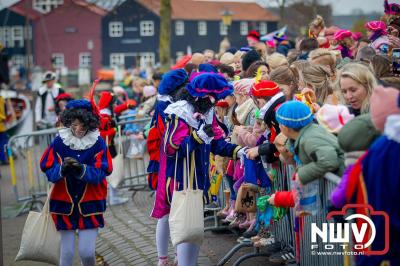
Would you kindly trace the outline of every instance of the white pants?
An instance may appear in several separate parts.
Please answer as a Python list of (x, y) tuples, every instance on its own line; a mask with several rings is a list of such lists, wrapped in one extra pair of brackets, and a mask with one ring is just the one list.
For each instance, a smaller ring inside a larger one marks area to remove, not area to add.
[[(78, 250), (81, 261), (83, 266), (95, 266), (95, 250), (96, 240), (98, 232), (97, 228), (94, 229), (78, 230)], [(60, 252), (60, 266), (72, 266), (75, 249), (75, 230), (60, 230), (61, 237)]]
[[(157, 248), (159, 259), (166, 259), (168, 256), (168, 247), (170, 234), (169, 227), (168, 219), (168, 215), (166, 215), (160, 219), (158, 219), (156, 231), (156, 238)], [(182, 243), (177, 245), (176, 250), (176, 255), (178, 259), (178, 266), (195, 266), (197, 262), (198, 257), (200, 248), (198, 245), (189, 243)]]

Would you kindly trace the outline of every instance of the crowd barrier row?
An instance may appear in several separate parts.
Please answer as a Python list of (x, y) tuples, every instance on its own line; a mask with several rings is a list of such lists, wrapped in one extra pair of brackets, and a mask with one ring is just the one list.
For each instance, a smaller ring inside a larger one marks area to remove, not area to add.
[[(24, 202), (18, 214), (34, 209), (41, 209), (43, 202), (40, 198), (45, 198), (47, 189), (47, 179), (40, 169), (40, 158), (44, 151), (57, 134), (57, 129), (49, 129), (19, 135), (11, 137), (7, 145), (7, 150), (10, 161), (10, 167), (11, 181), (17, 202)], [(319, 256), (318, 252), (323, 251), (323, 243), (317, 242), (318, 248), (311, 250), (311, 223), (316, 223), (321, 229), (321, 223), (326, 222), (326, 215), (328, 211), (329, 196), (340, 180), (337, 176), (329, 173), (319, 183), (319, 192), (320, 208), (316, 216), (304, 216), (303, 221), (303, 228), (299, 243), (300, 257), (300, 265), (311, 266), (327, 265), (331, 266), (350, 265), (351, 261), (348, 255)], [(122, 135), (121, 139), (116, 138), (116, 145), (121, 141), (123, 145), (125, 172), (125, 177), (119, 188), (131, 189), (134, 195), (137, 191), (148, 190), (146, 175), (146, 168), (149, 159), (146, 150), (133, 158), (128, 154), (131, 147), (131, 136)], [(294, 227), (295, 216), (292, 208), (280, 221), (273, 223), (271, 230), (276, 240), (282, 243), (282, 248), (288, 247), (296, 250), (296, 245)], [(289, 190), (293, 170), (292, 166), (280, 165), (274, 185), (275, 190)], [(116, 125), (121, 126), (129, 124), (136, 124), (140, 129), (149, 122), (151, 118), (136, 119), (132, 116), (126, 116)], [(205, 219), (215, 221), (212, 226), (206, 227), (206, 231), (226, 230), (227, 226), (222, 226), (216, 216), (217, 210), (210, 210), (214, 213)], [(239, 265), (244, 261), (250, 258), (260, 256), (269, 256), (260, 248), (255, 248), (253, 252), (245, 255), (238, 259), (233, 265)], [(243, 243), (236, 246), (221, 259), (218, 265), (223, 265), (239, 250), (244, 247), (251, 247), (252, 243)], [(223, 206), (224, 200), (223, 187), (219, 192), (219, 201)], [(344, 251), (342, 247), (337, 246), (329, 252), (335, 252), (339, 254)], [(144, 145), (143, 139), (138, 145)]]

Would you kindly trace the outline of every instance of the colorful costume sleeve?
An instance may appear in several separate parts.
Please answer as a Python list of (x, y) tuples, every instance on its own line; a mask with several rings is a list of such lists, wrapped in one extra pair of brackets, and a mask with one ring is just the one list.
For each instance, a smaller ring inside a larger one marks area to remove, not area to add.
[(40, 163), (41, 170), (45, 173), (47, 177), (50, 182), (55, 183), (64, 177), (61, 176), (61, 160), (57, 154), (54, 149), (54, 144), (55, 142), (53, 141), (48, 148), (47, 148), (42, 156)]
[(178, 157), (183, 158), (187, 156), (187, 145), (189, 149), (189, 153), (196, 149), (199, 145), (203, 143), (194, 131), (190, 135), (190, 129), (188, 125), (181, 119), (175, 116), (176, 115), (171, 115), (167, 123), (166, 128), (167, 129), (164, 135), (164, 148), (167, 156), (174, 156), (177, 150), (178, 152)]
[(84, 169), (82, 175), (82, 180), (83, 180), (89, 183), (98, 184), (102, 182), (104, 178), (112, 173), (113, 169), (112, 163), (112, 159), (107, 147), (104, 141), (102, 141), (101, 149), (94, 157), (94, 164), (92, 165), (88, 165), (84, 164)]
[(237, 155), (238, 151), (243, 147), (224, 141), (226, 140), (222, 138), (222, 139), (215, 140), (215, 138), (211, 143), (211, 152), (216, 155), (218, 155), (224, 157), (230, 157), (234, 159), (235, 160), (237, 159)]
[(354, 165), (350, 165), (345, 171), (338, 186), (335, 188), (330, 197), (331, 202), (334, 207), (340, 209), (347, 203), (346, 198), (346, 189), (348, 185), (350, 172), (352, 171)]
[(298, 168), (298, 176), (302, 184), (304, 185), (316, 179), (323, 177), (325, 173), (329, 172), (333, 172), (337, 170), (340, 166), (340, 161), (338, 157), (337, 153), (334, 147), (328, 143), (325, 143), (321, 141), (307, 141), (307, 143), (304, 143), (304, 151), (311, 160), (313, 161)]

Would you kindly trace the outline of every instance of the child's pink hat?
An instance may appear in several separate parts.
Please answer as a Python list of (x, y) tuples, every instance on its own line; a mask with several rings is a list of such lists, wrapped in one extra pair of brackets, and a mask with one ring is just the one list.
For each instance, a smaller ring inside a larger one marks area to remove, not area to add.
[(150, 85), (151, 86), (144, 86), (143, 91), (143, 96), (147, 98), (148, 97), (155, 95), (157, 92), (157, 91), (155, 87)]
[(342, 127), (352, 119), (354, 118), (354, 115), (350, 114), (348, 108), (343, 105), (337, 105), (325, 104), (317, 112), (316, 116), (318, 123), (322, 126), (328, 131), (335, 134), (339, 132)]

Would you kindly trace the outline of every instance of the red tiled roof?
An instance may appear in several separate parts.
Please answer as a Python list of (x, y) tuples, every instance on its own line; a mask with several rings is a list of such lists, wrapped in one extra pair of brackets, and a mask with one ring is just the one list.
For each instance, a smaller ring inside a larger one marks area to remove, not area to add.
[[(194, 20), (221, 20), (223, 11), (227, 10), (233, 13), (232, 17), (233, 21), (237, 20), (256, 21), (279, 21), (278, 17), (255, 3), (232, 2), (226, 1), (220, 1), (216, 0), (212, 1), (196, 0), (171, 0), (172, 12), (171, 19)], [(158, 15), (160, 10), (160, 0), (136, 0), (141, 4)]]

